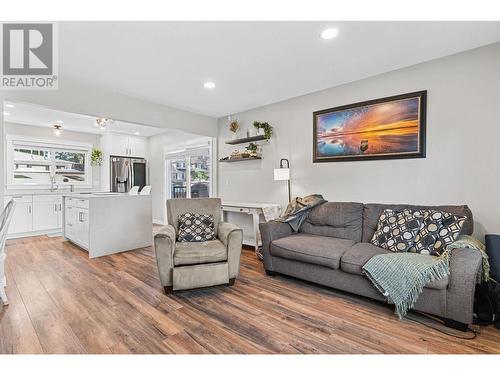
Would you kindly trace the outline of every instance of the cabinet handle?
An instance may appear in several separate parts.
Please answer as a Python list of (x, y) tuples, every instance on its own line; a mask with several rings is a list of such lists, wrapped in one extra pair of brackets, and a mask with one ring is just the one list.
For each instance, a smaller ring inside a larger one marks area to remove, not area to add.
[(29, 214), (30, 213), (31, 215), (32, 211), (32, 208), (30, 204), (28, 207)]
[(57, 204), (54, 204), (54, 210), (57, 212), (58, 209)]
[(59, 203), (59, 211), (62, 211), (62, 203)]

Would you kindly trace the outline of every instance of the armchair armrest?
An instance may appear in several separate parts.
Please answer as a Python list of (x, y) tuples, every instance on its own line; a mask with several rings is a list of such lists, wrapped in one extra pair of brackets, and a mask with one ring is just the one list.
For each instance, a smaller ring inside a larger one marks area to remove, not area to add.
[(292, 227), (288, 224), (273, 220), (265, 223), (261, 223), (259, 226), (262, 242), (262, 252), (264, 259), (264, 268), (268, 271), (274, 271), (272, 263), (272, 258), (270, 254), (270, 245), (272, 241), (281, 238), (288, 236), (293, 234)]
[(458, 248), (451, 251), (450, 262), (450, 271), (449, 282), (447, 292), (446, 311), (447, 318), (452, 319), (465, 324), (471, 324), (473, 320), (473, 309), (475, 288), (477, 280), (477, 276), (482, 264), (482, 255), (476, 250), (465, 248)]
[(242, 248), (243, 233), (241, 229), (237, 226), (233, 224), (225, 222), (221, 222), (218, 227), (218, 237), (221, 242), (226, 246), (227, 250), (229, 273), (229, 278), (234, 279), (238, 275), (239, 271), (240, 259)]
[(175, 228), (171, 225), (167, 225), (160, 230), (154, 237), (154, 245), (157, 264), (161, 283), (165, 287), (171, 287), (172, 285), (173, 258), (176, 240), (176, 233)]

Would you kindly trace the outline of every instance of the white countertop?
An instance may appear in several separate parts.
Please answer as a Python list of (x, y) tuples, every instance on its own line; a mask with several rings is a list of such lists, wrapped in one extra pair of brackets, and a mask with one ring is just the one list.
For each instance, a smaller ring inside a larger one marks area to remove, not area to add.
[(105, 198), (114, 198), (118, 197), (123, 198), (129, 198), (148, 197), (148, 195), (130, 195), (127, 193), (122, 193), (102, 192), (96, 192), (92, 193), (69, 193), (63, 194), (63, 197), (66, 198), (89, 199), (93, 199), (98, 198), (98, 199)]
[(14, 190), (4, 191), (4, 196), (8, 196), (31, 195), (60, 195), (71, 194), (90, 193), (88, 192), (94, 193), (99, 191), (95, 191), (85, 190), (72, 192), (71, 193), (69, 189), (62, 189), (60, 190), (49, 191), (47, 190)]

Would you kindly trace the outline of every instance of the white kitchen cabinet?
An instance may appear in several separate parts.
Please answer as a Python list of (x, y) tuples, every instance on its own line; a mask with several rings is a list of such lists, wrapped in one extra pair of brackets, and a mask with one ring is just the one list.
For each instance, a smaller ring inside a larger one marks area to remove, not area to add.
[(130, 136), (129, 139), (129, 144), (130, 156), (135, 157), (146, 158), (146, 154), (147, 144), (146, 138), (134, 136)]
[(32, 195), (25, 195), (23, 196), (6, 196), (4, 200), (4, 206), (12, 199), (14, 200), (16, 204), (11, 221), (9, 228), (8, 235), (15, 235), (20, 233), (31, 232), (33, 227), (32, 216)]
[(65, 222), (64, 229), (65, 237), (88, 251), (89, 245), (89, 221), (88, 200), (84, 199), (67, 198), (65, 205)]
[(110, 138), (111, 142), (111, 150), (110, 154), (113, 156), (137, 157), (146, 158), (146, 139), (143, 137), (131, 136), (119, 134), (112, 133)]
[(62, 195), (42, 194), (38, 195), (23, 195), (5, 196), (4, 202), (5, 206), (12, 198), (16, 203), (8, 233), (10, 237), (23, 237), (35, 235), (55, 233), (62, 229)]
[(116, 156), (129, 156), (129, 136), (127, 135), (115, 134), (111, 134), (111, 155)]
[(33, 231), (40, 231), (55, 230), (62, 227), (62, 219), (60, 218), (61, 214), (61, 196), (49, 195), (34, 195), (33, 198)]

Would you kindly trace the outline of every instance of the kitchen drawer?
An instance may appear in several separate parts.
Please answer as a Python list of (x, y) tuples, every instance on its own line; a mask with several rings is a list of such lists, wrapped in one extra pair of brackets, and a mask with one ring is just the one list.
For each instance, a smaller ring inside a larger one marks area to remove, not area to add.
[(31, 195), (14, 195), (10, 196), (4, 196), (5, 204), (9, 202), (12, 198), (17, 203), (32, 203), (33, 199), (33, 196)]
[(89, 200), (87, 199), (75, 199), (75, 206), (79, 208), (89, 209)]

